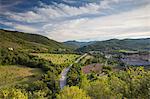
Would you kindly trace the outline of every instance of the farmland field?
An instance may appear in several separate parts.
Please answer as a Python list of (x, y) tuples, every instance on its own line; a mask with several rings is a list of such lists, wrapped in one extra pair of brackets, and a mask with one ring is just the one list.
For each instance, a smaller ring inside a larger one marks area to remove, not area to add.
[(79, 62), (83, 64), (87, 62), (86, 61), (90, 60), (88, 59), (93, 59), (93, 56), (89, 55), (86, 56)]
[(39, 57), (44, 59), (49, 60), (53, 63), (56, 64), (70, 64), (74, 62), (80, 55), (72, 54), (49, 54), (45, 53), (47, 54), (43, 53), (34, 54), (36, 53), (32, 54), (35, 55)]
[(39, 78), (42, 73), (42, 71), (40, 69), (36, 68), (32, 69), (34, 68), (30, 68), (21, 66), (11, 65), (12, 66), (8, 65), (10, 66), (0, 66), (0, 87), (7, 85), (8, 87), (8, 85), (12, 85), (17, 83), (26, 82), (30, 82), (35, 80)]
[(98, 63), (93, 63), (95, 64), (90, 64), (86, 66), (83, 66), (81, 70), (82, 70), (83, 73), (87, 74), (93, 72), (100, 73), (102, 69), (102, 65)]

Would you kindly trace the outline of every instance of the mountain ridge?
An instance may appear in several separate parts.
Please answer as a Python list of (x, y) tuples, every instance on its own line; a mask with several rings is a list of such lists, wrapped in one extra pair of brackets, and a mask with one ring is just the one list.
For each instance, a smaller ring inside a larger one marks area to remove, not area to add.
[(96, 41), (82, 42), (74, 40), (70, 40), (72, 41), (67, 41), (63, 42), (64, 44), (74, 48), (75, 49), (85, 46), (95, 43)]
[(104, 41), (96, 41), (95, 43), (85, 46), (81, 47), (75, 50), (78, 51), (85, 52), (92, 51), (96, 50), (101, 51), (118, 50), (140, 50), (138, 51), (142, 50), (146, 50), (150, 51), (150, 38), (143, 38), (139, 39), (120, 39), (122, 40), (116, 39), (112, 39)]

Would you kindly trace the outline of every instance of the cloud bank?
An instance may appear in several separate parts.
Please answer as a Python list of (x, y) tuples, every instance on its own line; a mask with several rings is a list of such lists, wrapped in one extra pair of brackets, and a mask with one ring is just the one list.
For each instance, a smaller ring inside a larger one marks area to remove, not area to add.
[(87, 3), (83, 5), (80, 6), (72, 5), (78, 1), (72, 0), (64, 0), (62, 1), (66, 3), (60, 3), (52, 2), (52, 4), (47, 4), (43, 2), (38, 2), (39, 6), (35, 6), (31, 9), (23, 12), (9, 11), (7, 7), (8, 11), (2, 14), (3, 19), (0, 22), (1, 26), (5, 28), (10, 29), (26, 32), (32, 33), (36, 33), (41, 34), (58, 41), (77, 40), (85, 41), (94, 40), (105, 40), (115, 38), (123, 39), (124, 38), (143, 38), (150, 37), (150, 11), (149, 13), (150, 5), (150, 1), (148, 0), (141, 0), (143, 1), (135, 0), (93, 0), (93, 2)]

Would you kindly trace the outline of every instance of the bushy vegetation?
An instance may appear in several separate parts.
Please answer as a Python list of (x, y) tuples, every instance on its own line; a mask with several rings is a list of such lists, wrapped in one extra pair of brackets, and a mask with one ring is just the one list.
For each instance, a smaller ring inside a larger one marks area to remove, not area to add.
[[(122, 71), (116, 72), (110, 72), (104, 75), (98, 75), (93, 73), (86, 75), (82, 74), (82, 73), (79, 75), (76, 74), (79, 74), (74, 71), (74, 74), (70, 74), (73, 75), (68, 77), (72, 77), (68, 79), (68, 81), (70, 86), (74, 85), (79, 87), (88, 93), (86, 94), (88, 95), (92, 98), (90, 99), (120, 99), (124, 98), (135, 99), (149, 99), (150, 95), (150, 71), (145, 71), (143, 67), (131, 67), (127, 69)], [(109, 70), (110, 68), (105, 67), (105, 69), (107, 69)], [(80, 71), (79, 68), (78, 71)], [(80, 79), (80, 80), (77, 79), (81, 78)]]
[[(92, 99), (120, 99), (124, 98), (131, 99), (149, 99), (150, 95), (150, 71), (146, 69), (143, 68), (145, 67), (132, 67), (130, 66), (120, 70), (114, 71), (111, 66), (112, 65), (108, 66), (107, 65), (102, 67), (102, 72), (100, 73), (96, 73), (91, 71), (91, 73), (87, 74), (83, 74), (81, 70), (82, 64), (79, 63), (72, 66), (68, 74), (67, 83), (70, 87), (73, 86), (77, 86), (81, 89), (85, 91), (88, 96)], [(106, 58), (98, 57), (92, 57), (95, 58), (99, 58), (97, 59), (92, 59), (90, 63), (88, 64), (99, 62), (105, 62), (105, 59)], [(103, 59), (104, 59), (104, 61), (99, 61), (100, 58)], [(93, 60), (97, 60), (95, 61), (93, 63)], [(85, 63), (87, 64), (86, 61)], [(68, 89), (69, 91), (69, 86)]]
[(82, 90), (84, 89), (78, 89), (80, 88), (76, 86), (72, 86), (70, 87), (66, 87), (61, 91), (60, 92), (57, 96), (57, 99), (89, 99), (91, 98), (87, 95), (86, 91)]
[[(53, 64), (52, 62), (47, 60), (41, 59), (32, 55), (30, 55), (26, 53), (21, 52), (13, 50), (14, 51), (10, 50), (4, 49), (0, 51), (0, 64), (2, 64), (2, 66), (8, 65), (12, 65), (16, 64), (26, 66), (33, 68), (40, 68), (44, 73), (40, 79), (31, 83), (19, 84), (18, 84), (11, 89), (18, 93), (18, 90), (24, 91), (28, 98), (31, 97), (33, 97), (30, 99), (37, 98), (46, 98), (44, 97), (54, 98), (56, 93), (58, 93), (59, 89), (59, 75), (61, 71), (64, 67), (65, 66), (57, 65)], [(11, 96), (8, 94), (13, 94), (8, 90), (4, 88), (5, 89), (1, 89), (0, 96), (1, 94), (0, 98), (8, 98)], [(6, 90), (6, 93), (3, 93), (4, 90)], [(8, 95), (5, 95), (6, 94)]]
[(81, 64), (77, 63), (75, 64), (73, 64), (73, 65), (70, 69), (67, 75), (67, 83), (70, 87), (71, 86), (79, 85), (81, 78), (80, 79), (81, 75)]
[(24, 90), (13, 88), (6, 88), (4, 89), (0, 89), (0, 98), (7, 99), (28, 99), (28, 95), (27, 94)]
[(106, 60), (107, 60), (104, 55), (100, 54), (90, 54), (90, 57), (92, 58), (90, 58), (84, 62), (84, 65), (86, 65), (94, 63), (98, 63), (105, 64)]

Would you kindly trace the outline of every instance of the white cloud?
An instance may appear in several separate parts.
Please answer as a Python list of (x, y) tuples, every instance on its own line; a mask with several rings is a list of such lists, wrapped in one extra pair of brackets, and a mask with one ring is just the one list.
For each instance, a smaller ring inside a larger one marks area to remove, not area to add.
[[(2, 22), (0, 23), (5, 25), (10, 26), (16, 30), (21, 31), (33, 33), (40, 33), (58, 41), (75, 40), (104, 40), (114, 38), (129, 38), (146, 37), (150, 37), (150, 14), (149, 10), (150, 8), (150, 4), (143, 6), (136, 7), (136, 9), (132, 9), (131, 11), (121, 12), (106, 16), (87, 17), (76, 17), (82, 15), (87, 14), (87, 15), (104, 13), (102, 12), (109, 8), (110, 11), (119, 10), (112, 7), (111, 4), (118, 3), (119, 3), (123, 0), (105, 0), (100, 3), (91, 3), (84, 6), (78, 7), (69, 6), (64, 4), (47, 5), (41, 4), (42, 8), (35, 8), (34, 11), (28, 11), (24, 13), (9, 12), (5, 13), (5, 15), (9, 16), (10, 19), (14, 21), (15, 22)], [(132, 0), (124, 0), (127, 1), (134, 1)], [(71, 17), (75, 17), (75, 18), (72, 19)], [(147, 1), (149, 0), (144, 0)]]
[(30, 33), (38, 33), (38, 29), (36, 28), (31, 27), (29, 26), (16, 24), (14, 27), (15, 30), (17, 30)]
[[(103, 17), (93, 18), (87, 19), (89, 18), (84, 19), (84, 18), (68, 21), (63, 22), (58, 24), (52, 25), (47, 27), (45, 30), (49, 36), (49, 37), (56, 38), (54, 39), (61, 41), (68, 40), (81, 39), (79, 40), (89, 39), (89, 38), (94, 40), (95, 39), (103, 40), (113, 38), (125, 38), (144, 37), (150, 37), (150, 15), (148, 11), (149, 8), (150, 10), (150, 5), (143, 7), (138, 9), (127, 12), (121, 13), (120, 14)], [(49, 27), (49, 29), (53, 28), (53, 31), (47, 31)]]
[(19, 23), (11, 22), (9, 22), (1, 21), (0, 24), (6, 25), (14, 28), (8, 30), (13, 30), (18, 31), (32, 33), (37, 33), (41, 30), (39, 28), (28, 25), (24, 25)]
[(111, 4), (116, 3), (119, 1), (117, 0), (106, 0), (102, 1), (98, 3), (91, 3), (87, 4), (84, 6), (77, 7), (73, 6), (71, 6), (64, 4), (60, 3), (60, 4), (49, 5), (39, 4), (43, 6), (39, 8), (36, 7), (34, 10), (35, 11), (28, 11), (24, 13), (8, 12), (4, 14), (8, 16), (12, 19), (18, 21), (22, 21), (30, 23), (35, 22), (47, 22), (49, 20), (55, 20), (57, 18), (63, 18), (68, 17), (81, 15), (86, 14), (92, 14), (101, 13), (101, 10), (106, 9), (111, 9)]

